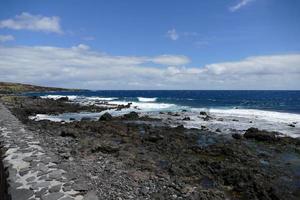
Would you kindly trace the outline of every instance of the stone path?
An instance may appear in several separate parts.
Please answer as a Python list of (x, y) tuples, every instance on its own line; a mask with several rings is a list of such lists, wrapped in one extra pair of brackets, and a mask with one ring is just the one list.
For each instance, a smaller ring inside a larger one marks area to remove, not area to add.
[(72, 181), (69, 181), (64, 170), (59, 169), (55, 159), (40, 146), (37, 133), (26, 130), (23, 124), (16, 119), (16, 117), (12, 115), (8, 109), (0, 103), (0, 139), (6, 150), (4, 161), (4, 166), (8, 167), (9, 175), (8, 182), (10, 186), (9, 188), (9, 192), (13, 200), (41, 199), (42, 200), (75, 200), (88, 199), (90, 198), (85, 198), (77, 191), (72, 188)]

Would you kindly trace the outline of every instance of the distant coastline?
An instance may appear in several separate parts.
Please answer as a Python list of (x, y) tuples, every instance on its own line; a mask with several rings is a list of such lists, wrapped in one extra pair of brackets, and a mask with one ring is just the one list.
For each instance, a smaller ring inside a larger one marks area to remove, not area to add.
[(75, 91), (83, 91), (85, 90), (70, 88), (51, 87), (45, 86), (40, 86), (28, 84), (19, 83), (9, 82), (0, 82), (0, 94), (18, 94), (28, 92), (49, 92), (70, 91), (68, 92)]

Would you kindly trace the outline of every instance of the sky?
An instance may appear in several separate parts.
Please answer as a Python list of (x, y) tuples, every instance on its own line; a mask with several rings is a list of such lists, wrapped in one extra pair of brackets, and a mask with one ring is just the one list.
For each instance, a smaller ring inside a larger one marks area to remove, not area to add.
[(186, 1), (178, 0), (154, 0), (150, 1), (142, 0), (40, 0), (0, 0), (0, 81), (28, 83), (49, 86), (92, 89), (159, 89), (232, 90), (249, 89), (300, 90), (300, 0), (190, 0)]

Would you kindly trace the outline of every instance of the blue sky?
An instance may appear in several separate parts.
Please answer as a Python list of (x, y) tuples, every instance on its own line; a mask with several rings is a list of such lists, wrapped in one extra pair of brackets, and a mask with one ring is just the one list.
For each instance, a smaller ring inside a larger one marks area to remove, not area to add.
[[(159, 1), (131, 0), (127, 1), (115, 0), (105, 1), (87, 0), (83, 1), (75, 0), (30, 0), (26, 1), (2, 0), (0, 4), (0, 44), (2, 55), (0, 65), (4, 72), (0, 78), (5, 81), (29, 82), (33, 83), (60, 86), (114, 89), (260, 89), (263, 84), (263, 89), (300, 89), (299, 77), (300, 25), (300, 0), (209, 0), (205, 1), (193, 0), (188, 1), (172, 0)], [(59, 49), (66, 54), (76, 51), (76, 59), (70, 63), (59, 55), (52, 54)], [(53, 71), (55, 67), (66, 69), (63, 73), (78, 74), (72, 76), (68, 75), (67, 80), (59, 79)], [(129, 65), (123, 65), (114, 60), (122, 59), (139, 59), (138, 63), (130, 60)], [(110, 81), (106, 75), (104, 82), (101, 72), (109, 69), (109, 64), (114, 65), (109, 73)], [(47, 75), (43, 79), (37, 74), (41, 72), (41, 63), (46, 63), (44, 70)], [(90, 73), (83, 76), (77, 75), (88, 66)], [(33, 63), (24, 66), (24, 58), (29, 60), (36, 59)], [(9, 60), (8, 53), (14, 53), (17, 61)], [(123, 78), (125, 82), (111, 83), (117, 78)], [(275, 85), (271, 82), (275, 77), (281, 80)], [(123, 75), (113, 76), (118, 71), (118, 66)], [(109, 57), (114, 63), (102, 62)], [(280, 71), (287, 71), (287, 75), (283, 77)], [(54, 60), (60, 60), (60, 63), (48, 63)], [(261, 77), (250, 77), (245, 81), (245, 75)], [(158, 84), (149, 86), (149, 81)], [(277, 61), (273, 67), (272, 58)], [(86, 59), (94, 61), (88, 64)], [(82, 47), (80, 51), (74, 47)], [(46, 57), (40, 53), (44, 51)], [(42, 48), (39, 51), (33, 48)], [(30, 55), (24, 54), (33, 51)], [(239, 80), (243, 81), (237, 86)], [(7, 63), (12, 66), (7, 68)], [(51, 50), (45, 48), (51, 46)]]

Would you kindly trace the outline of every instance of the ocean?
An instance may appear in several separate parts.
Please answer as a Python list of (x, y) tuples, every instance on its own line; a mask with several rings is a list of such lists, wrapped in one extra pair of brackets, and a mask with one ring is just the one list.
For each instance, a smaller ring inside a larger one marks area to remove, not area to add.
[[(187, 122), (181, 121), (187, 128), (198, 128), (204, 125), (212, 129), (220, 128), (226, 133), (234, 131), (240, 132), (250, 127), (254, 127), (283, 132), (284, 134), (296, 137), (300, 136), (300, 91), (233, 91), (229, 90), (223, 91), (210, 91), (178, 90), (174, 91), (154, 90), (101, 90), (97, 91), (62, 92), (40, 93), (29, 93), (25, 95), (40, 96), (44, 98), (59, 98), (63, 96), (68, 96), (72, 101), (84, 104), (98, 104), (104, 102), (112, 104), (123, 104), (132, 103), (132, 108), (120, 112), (114, 111), (109, 111), (114, 115), (120, 115), (133, 110), (153, 117), (164, 118), (169, 118), (161, 112), (178, 112), (185, 111), (184, 115), (192, 118)], [(56, 120), (63, 119), (64, 121), (71, 117), (79, 118), (84, 116), (88, 116), (97, 118), (102, 113), (67, 113), (59, 116), (50, 116)], [(200, 111), (204, 111), (209, 113), (216, 119), (209, 122), (204, 121), (198, 116)], [(180, 119), (173, 119), (179, 123), (174, 123), (174, 125), (180, 124)], [(47, 118), (47, 116), (40, 115), (41, 118)]]

